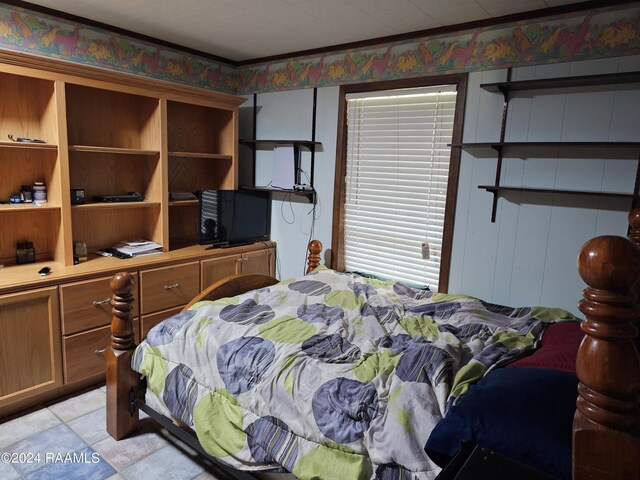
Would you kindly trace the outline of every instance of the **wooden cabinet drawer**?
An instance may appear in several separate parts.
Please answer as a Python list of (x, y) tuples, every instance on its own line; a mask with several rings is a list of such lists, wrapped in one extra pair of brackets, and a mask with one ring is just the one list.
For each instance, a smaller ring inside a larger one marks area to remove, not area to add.
[(185, 264), (142, 271), (140, 273), (140, 286), (141, 312), (146, 313), (151, 313), (186, 304), (199, 292), (199, 261)]
[(269, 248), (252, 252), (203, 260), (201, 262), (201, 285), (203, 290), (218, 281), (228, 276), (240, 273), (258, 273), (268, 275), (272, 275), (275, 256), (274, 249)]
[(250, 252), (243, 254), (242, 273), (257, 273), (267, 275), (272, 275), (273, 268), (272, 267), (274, 258), (273, 249), (263, 250), (254, 252)]
[(148, 315), (141, 316), (141, 327), (142, 341), (146, 338), (148, 332), (156, 325), (165, 319), (177, 314), (181, 311), (184, 306), (182, 304), (181, 306)]
[(214, 283), (228, 276), (240, 273), (242, 256), (240, 255), (230, 255), (232, 256), (218, 257), (201, 261), (201, 279), (202, 289), (205, 289)]
[[(65, 337), (63, 339), (64, 377), (65, 385), (105, 371), (105, 355), (99, 351), (105, 349), (110, 345), (111, 337), (110, 326), (105, 326), (78, 334)], [(139, 332), (138, 319), (134, 317), (134, 333), (137, 344), (139, 340)]]
[[(110, 300), (112, 294), (110, 284), (111, 276), (98, 279), (68, 284), (60, 286), (60, 291), (63, 335), (67, 335), (109, 324), (112, 318)], [(137, 288), (138, 276), (135, 272), (132, 276), (135, 283), (133, 292), (135, 299), (132, 313), (134, 317), (138, 316)]]

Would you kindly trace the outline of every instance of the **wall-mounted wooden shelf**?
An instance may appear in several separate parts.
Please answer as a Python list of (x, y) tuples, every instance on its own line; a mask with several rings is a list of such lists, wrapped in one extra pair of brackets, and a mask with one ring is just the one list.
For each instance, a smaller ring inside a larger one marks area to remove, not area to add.
[(477, 187), (493, 193), (508, 192), (546, 193), (560, 194), (575, 195), (592, 196), (616, 198), (627, 198), (632, 199), (640, 198), (640, 194), (630, 194), (610, 192), (580, 191), (573, 190), (553, 189), (519, 187), (485, 185), (480, 185)]
[[(510, 98), (510, 92), (589, 86), (609, 86), (625, 84), (640, 83), (640, 72), (634, 72), (555, 78), (541, 79), (522, 81), (511, 81), (511, 68), (508, 68), (507, 81), (494, 83), (480, 84), (481, 89), (494, 93), (501, 93), (504, 97), (504, 102), (499, 141), (493, 142), (472, 142), (452, 143), (450, 147), (467, 148), (491, 148), (497, 152), (496, 172), (494, 185), (481, 185), (477, 188), (483, 189), (493, 194), (491, 221), (495, 223), (498, 196), (503, 192), (516, 191), (535, 193), (548, 193), (585, 195), (636, 199), (640, 198), (638, 190), (640, 186), (640, 162), (638, 158), (640, 151), (640, 142), (564, 141), (543, 142), (539, 141), (529, 142), (518, 141), (514, 142), (505, 141), (506, 124)], [(534, 148), (541, 155), (550, 155), (543, 150), (552, 148), (559, 149), (574, 148), (579, 150), (580, 156), (588, 158), (596, 158), (602, 154), (597, 150), (603, 148), (609, 149), (626, 150), (634, 154), (626, 158), (638, 161), (638, 170), (636, 174), (636, 186), (632, 194), (616, 193), (531, 188), (500, 185), (501, 170), (504, 150), (509, 148), (529, 149)]]
[[(316, 152), (322, 144), (316, 140), (317, 89), (313, 88), (313, 97), (311, 129), (311, 140), (307, 140), (255, 139), (257, 136), (257, 93), (253, 97), (253, 139), (240, 139), (239, 144), (250, 148), (252, 152), (253, 169), (252, 170), (252, 186), (241, 186), (240, 188), (257, 191), (264, 191), (275, 193), (293, 194), (307, 198), (310, 202), (315, 204), (317, 200), (317, 195), (314, 186), (315, 162), (315, 156)], [(279, 189), (275, 188), (256, 186), (255, 167), (257, 150), (272, 150), (280, 146), (293, 145), (294, 163), (294, 185), (300, 185), (304, 183), (301, 178), (302, 171), (301, 164), (301, 158), (300, 149), (310, 152), (310, 171), (308, 177), (309, 185), (312, 190)]]
[(501, 93), (506, 96), (509, 92), (574, 87), (625, 84), (640, 82), (640, 72), (629, 72), (623, 73), (555, 78), (541, 79), (521, 81), (488, 83), (479, 85), (483, 89), (493, 93)]
[[(255, 170), (256, 150), (271, 150), (280, 146), (293, 145), (294, 153), (294, 161), (295, 183), (300, 184), (304, 183), (301, 178), (301, 166), (300, 149), (308, 150), (311, 154), (311, 161), (309, 178), (310, 186), (313, 187), (315, 168), (315, 156), (316, 148), (322, 145), (320, 142), (303, 140), (239, 140), (240, 145), (247, 146), (253, 150), (254, 172)], [(300, 191), (291, 189), (272, 189), (261, 187), (260, 186), (252, 189), (262, 189), (262, 191), (295, 193), (293, 194), (305, 196), (314, 203), (316, 198), (315, 192)]]
[(319, 142), (303, 140), (248, 140), (242, 139), (238, 141), (242, 145), (248, 146), (252, 148), (264, 150), (271, 150), (278, 146), (292, 145), (311, 151), (313, 151), (322, 144)]
[[(311, 161), (309, 179), (310, 186), (313, 188), (315, 165), (315, 156), (316, 148), (321, 146), (321, 142), (301, 140), (239, 140), (240, 145), (249, 146), (253, 152), (254, 170), (255, 172), (256, 150), (271, 150), (279, 146), (293, 145), (294, 153), (294, 161), (295, 183), (302, 184), (301, 175), (302, 170), (301, 166), (300, 149), (302, 148), (311, 152)], [(316, 194), (315, 190), (309, 191), (305, 191), (290, 189), (279, 189), (266, 187), (252, 186), (243, 186), (240, 188), (261, 191), (266, 191), (274, 193), (290, 193), (308, 198), (311, 203), (315, 203), (316, 199)]]
[(583, 147), (600, 148), (640, 148), (640, 142), (573, 142), (569, 141), (565, 142), (487, 142), (450, 144), (451, 147), (470, 148), (491, 148), (497, 151), (507, 148), (547, 148), (551, 147), (568, 148), (579, 148)]
[(315, 203), (316, 199), (316, 194), (315, 190), (311, 191), (305, 191), (290, 189), (272, 188), (256, 186), (240, 186), (241, 189), (247, 190), (268, 192), (273, 193), (288, 194), (292, 194), (304, 197), (308, 199), (310, 203)]

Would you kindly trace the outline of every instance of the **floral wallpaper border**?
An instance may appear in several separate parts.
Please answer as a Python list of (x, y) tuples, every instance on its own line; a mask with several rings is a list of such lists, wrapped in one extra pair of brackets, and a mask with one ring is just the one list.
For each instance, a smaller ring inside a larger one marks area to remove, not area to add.
[(63, 19), (0, 3), (0, 48), (19, 51), (213, 90), (238, 94), (317, 87), (478, 70), (629, 55), (640, 53), (640, 2), (601, 9), (511, 23), (441, 35), (424, 37), (373, 46), (237, 67), (93, 27), (74, 23)]
[(106, 30), (73, 22), (6, 4), (0, 3), (0, 48), (59, 59), (85, 65), (100, 67), (116, 71), (229, 93), (236, 93), (238, 89), (237, 78), (237, 67), (186, 53), (122, 35), (115, 34)]
[(248, 93), (336, 85), (478, 70), (488, 70), (507, 67), (620, 56), (640, 53), (640, 2), (628, 6), (589, 11), (470, 30), (452, 34), (419, 38), (372, 47), (333, 52), (313, 57), (305, 57), (239, 68), (238, 93)]

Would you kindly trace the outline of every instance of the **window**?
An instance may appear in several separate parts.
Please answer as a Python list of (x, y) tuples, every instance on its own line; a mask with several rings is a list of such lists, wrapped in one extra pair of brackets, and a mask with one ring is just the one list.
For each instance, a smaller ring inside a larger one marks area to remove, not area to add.
[(365, 92), (344, 88), (341, 109), (345, 121), (337, 179), (340, 188), (338, 218), (334, 218), (334, 252), (338, 253), (336, 269), (362, 272), (401, 281), (413, 285), (428, 285), (433, 291), (446, 291), (447, 286), (453, 212), (455, 205), (459, 152), (448, 145), (461, 138), (455, 121), (460, 102), (460, 81), (426, 86), (411, 86), (407, 88), (373, 89), (368, 85)]

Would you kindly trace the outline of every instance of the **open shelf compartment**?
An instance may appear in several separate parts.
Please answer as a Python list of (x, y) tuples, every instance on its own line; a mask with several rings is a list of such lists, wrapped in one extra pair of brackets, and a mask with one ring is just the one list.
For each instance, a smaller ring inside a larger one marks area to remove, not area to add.
[(161, 125), (160, 116), (159, 99), (137, 95), (71, 84), (66, 84), (68, 137), (69, 149), (84, 150), (93, 147), (104, 147), (116, 149), (125, 149), (124, 153), (136, 150), (160, 151), (160, 131)]
[[(57, 133), (55, 91), (55, 85), (53, 81), (0, 72), (0, 89), (3, 93), (0, 97), (0, 110), (2, 114), (0, 121), (0, 139), (3, 143), (20, 148), (54, 148), (58, 140)], [(42, 140), (47, 144), (20, 143), (10, 141), (8, 135), (25, 138)]]

